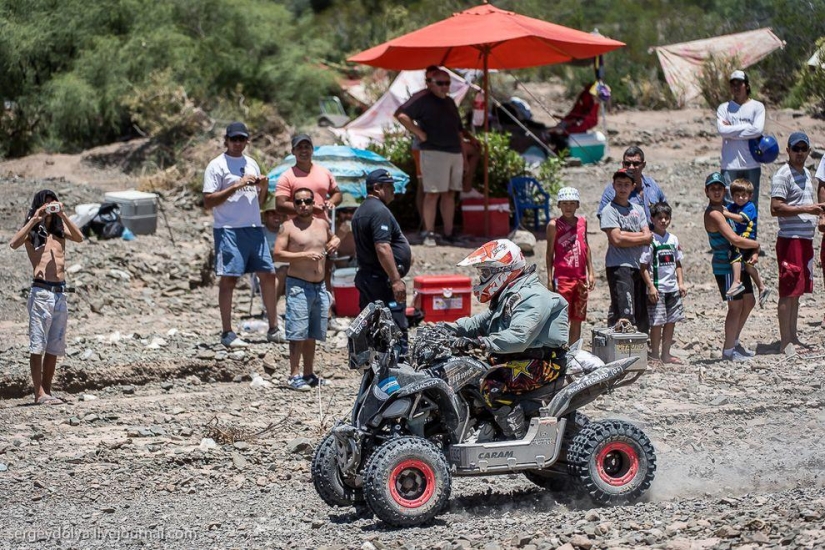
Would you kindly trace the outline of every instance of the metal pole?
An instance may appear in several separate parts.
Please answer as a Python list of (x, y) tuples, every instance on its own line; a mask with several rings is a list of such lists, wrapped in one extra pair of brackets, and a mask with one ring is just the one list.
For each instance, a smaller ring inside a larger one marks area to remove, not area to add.
[(489, 50), (485, 46), (482, 51), (483, 59), (484, 109), (484, 205), (484, 235), (490, 237), (489, 208), (489, 145), (488, 141), (489, 125), (489, 84), (488, 61)]

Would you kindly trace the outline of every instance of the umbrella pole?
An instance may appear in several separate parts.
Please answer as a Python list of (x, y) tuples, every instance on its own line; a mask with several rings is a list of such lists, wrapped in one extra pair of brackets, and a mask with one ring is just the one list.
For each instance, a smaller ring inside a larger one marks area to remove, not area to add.
[(485, 46), (483, 50), (483, 76), (484, 98), (484, 165), (483, 169), (484, 185), (484, 235), (490, 237), (489, 216), (489, 144), (488, 140), (489, 126), (489, 93), (488, 50)]

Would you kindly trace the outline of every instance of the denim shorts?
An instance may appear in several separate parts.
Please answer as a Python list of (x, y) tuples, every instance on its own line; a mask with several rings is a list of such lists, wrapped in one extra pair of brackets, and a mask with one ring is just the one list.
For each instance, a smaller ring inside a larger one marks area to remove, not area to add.
[(286, 276), (286, 301), (285, 332), (288, 341), (302, 341), (310, 339), (325, 341), (330, 303), (329, 295), (324, 282), (314, 283), (293, 277)]
[(65, 356), (66, 340), (66, 331), (68, 315), (66, 293), (56, 293), (46, 289), (36, 287), (32, 287), (27, 305), (29, 316), (29, 336), (30, 340), (29, 349), (30, 354), (39, 355), (46, 353), (57, 356)]
[(247, 273), (268, 272), (274, 272), (274, 266), (263, 229), (259, 227), (245, 227), (241, 228), (214, 228), (213, 232), (215, 243), (215, 271), (218, 276), (230, 276), (239, 277)]

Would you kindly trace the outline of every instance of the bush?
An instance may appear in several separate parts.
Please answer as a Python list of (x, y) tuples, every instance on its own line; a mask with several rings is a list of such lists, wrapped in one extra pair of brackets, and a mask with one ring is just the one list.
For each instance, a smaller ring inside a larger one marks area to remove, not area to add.
[(738, 57), (734, 56), (711, 56), (703, 62), (702, 72), (699, 78), (699, 83), (702, 97), (711, 109), (715, 109), (722, 103), (730, 99), (731, 95), (729, 78), (732, 72), (740, 68), (741, 63)]
[(803, 103), (810, 102), (809, 110), (813, 116), (822, 117), (825, 113), (825, 70), (822, 66), (825, 61), (825, 39), (821, 39), (816, 42), (820, 58), (820, 64), (815, 67), (808, 66), (807, 62), (799, 72), (795, 86), (788, 101), (789, 106), (796, 108), (800, 107)]

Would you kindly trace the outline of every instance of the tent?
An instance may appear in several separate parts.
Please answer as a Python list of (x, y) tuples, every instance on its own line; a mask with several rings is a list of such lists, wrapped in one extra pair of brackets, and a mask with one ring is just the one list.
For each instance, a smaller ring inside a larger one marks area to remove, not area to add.
[(785, 43), (768, 28), (682, 43), (656, 47), (650, 50), (656, 52), (664, 72), (666, 80), (681, 107), (702, 94), (698, 84), (704, 62), (711, 56), (737, 57), (741, 68), (749, 67), (764, 58), (776, 49), (784, 47)]
[[(383, 142), (385, 130), (404, 130), (394, 117), (395, 111), (415, 93), (425, 88), (425, 81), (424, 70), (409, 70), (400, 72), (386, 93), (362, 115), (341, 128), (330, 128), (331, 131), (345, 143), (355, 148), (366, 148), (369, 142)], [(460, 76), (448, 70), (451, 79), (450, 94), (458, 106), (464, 98), (470, 89), (470, 85)]]

